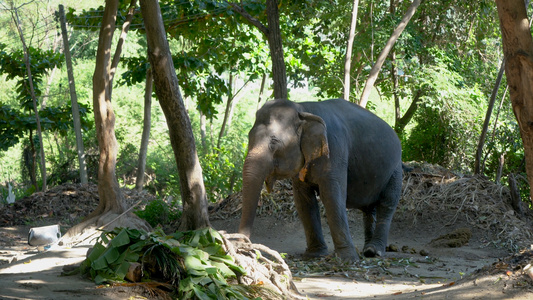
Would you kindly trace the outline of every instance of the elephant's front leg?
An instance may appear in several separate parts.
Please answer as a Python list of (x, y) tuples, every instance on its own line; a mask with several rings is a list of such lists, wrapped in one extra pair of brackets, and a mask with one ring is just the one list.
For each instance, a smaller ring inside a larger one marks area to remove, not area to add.
[(295, 205), (300, 219), (303, 225), (306, 234), (307, 248), (304, 254), (304, 258), (308, 259), (326, 255), (328, 254), (327, 246), (324, 240), (321, 223), (320, 211), (315, 191), (311, 186), (297, 179), (293, 179), (293, 190)]

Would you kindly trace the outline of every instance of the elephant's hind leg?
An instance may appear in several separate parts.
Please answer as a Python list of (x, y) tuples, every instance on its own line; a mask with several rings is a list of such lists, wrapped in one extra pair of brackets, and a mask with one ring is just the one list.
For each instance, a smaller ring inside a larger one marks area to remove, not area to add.
[(303, 256), (307, 259), (323, 256), (328, 254), (328, 250), (323, 236), (320, 212), (315, 192), (310, 186), (296, 179), (293, 179), (293, 189), (295, 205), (300, 219), (303, 225), (306, 234), (307, 248)]
[(365, 245), (362, 253), (367, 257), (372, 257), (384, 255), (387, 244), (389, 231), (393, 215), (395, 211), (401, 195), (402, 177), (401, 164), (394, 172), (385, 188), (382, 192), (378, 203), (377, 204), (377, 218), (374, 232), (369, 242), (365, 241)]

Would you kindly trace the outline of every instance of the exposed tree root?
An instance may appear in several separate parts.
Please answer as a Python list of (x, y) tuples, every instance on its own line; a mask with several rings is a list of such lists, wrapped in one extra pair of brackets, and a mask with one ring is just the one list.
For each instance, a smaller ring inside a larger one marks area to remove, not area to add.
[(289, 267), (278, 252), (267, 247), (261, 244), (252, 244), (246, 235), (238, 234), (231, 234), (224, 232), (220, 232), (224, 239), (225, 248), (227, 253), (235, 258), (236, 263), (247, 270), (247, 274), (238, 278), (239, 283), (250, 286), (257, 285), (270, 289), (278, 295), (277, 299), (305, 299), (299, 293), (292, 280), (292, 275)]
[(101, 234), (101, 230), (111, 230), (117, 227), (123, 227), (139, 229), (149, 232), (152, 230), (151, 226), (144, 220), (139, 218), (134, 214), (129, 211), (136, 205), (131, 207), (131, 208), (120, 214), (113, 211), (108, 211), (98, 215), (89, 218), (69, 229), (67, 233), (61, 239), (60, 244), (65, 245), (73, 245), (78, 244), (89, 239), (93, 239), (97, 237)]

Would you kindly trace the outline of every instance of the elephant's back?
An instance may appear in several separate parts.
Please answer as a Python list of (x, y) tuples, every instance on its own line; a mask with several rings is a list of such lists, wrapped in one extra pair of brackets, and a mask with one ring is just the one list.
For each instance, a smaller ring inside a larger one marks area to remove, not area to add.
[[(331, 154), (339, 164), (335, 167), (338, 171), (341, 167), (347, 167), (348, 197), (357, 197), (356, 203), (361, 204), (367, 201), (372, 202), (388, 182), (392, 175), (401, 165), (401, 144), (396, 133), (389, 124), (371, 112), (357, 105), (342, 99), (333, 99), (315, 103), (309, 102), (304, 105), (305, 109), (309, 112), (317, 115), (324, 119), (327, 128)], [(341, 160), (336, 156), (342, 156)]]
[(342, 99), (331, 99), (319, 102), (308, 102), (300, 103), (306, 111), (320, 116), (325, 122), (327, 126), (328, 134), (335, 138), (343, 138), (351, 141), (351, 145), (357, 143), (359, 148), (362, 144), (370, 147), (379, 145), (389, 147), (391, 152), (399, 152), (401, 157), (401, 146), (397, 135), (390, 125), (373, 113), (355, 104)]

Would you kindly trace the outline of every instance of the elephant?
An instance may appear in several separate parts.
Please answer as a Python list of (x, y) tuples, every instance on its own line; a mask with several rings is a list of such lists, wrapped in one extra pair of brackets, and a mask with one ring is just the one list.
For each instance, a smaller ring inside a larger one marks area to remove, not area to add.
[(391, 222), (401, 194), (402, 176), (401, 144), (394, 130), (384, 121), (366, 109), (343, 99), (333, 99), (316, 102), (295, 102), (285, 99), (267, 101), (256, 113), (256, 120), (248, 136), (248, 149), (243, 168), (242, 213), (238, 232), (250, 237), (262, 188), (265, 182), (267, 192), (271, 191), (276, 180), (292, 178), (294, 203), (305, 232), (307, 247), (303, 255), (305, 259), (329, 255), (322, 231), (320, 210), (317, 195), (323, 203), (336, 254), (343, 260), (356, 262), (359, 258), (351, 237), (347, 215), (347, 208), (357, 208), (363, 212), (364, 234), (363, 256), (369, 257), (384, 256)]

